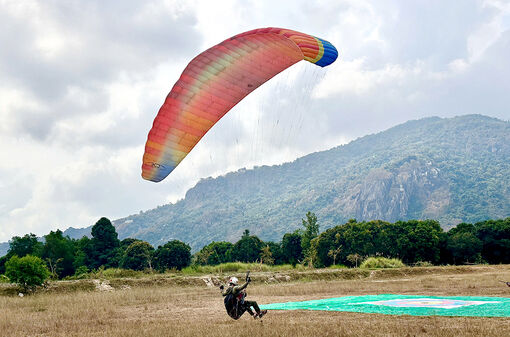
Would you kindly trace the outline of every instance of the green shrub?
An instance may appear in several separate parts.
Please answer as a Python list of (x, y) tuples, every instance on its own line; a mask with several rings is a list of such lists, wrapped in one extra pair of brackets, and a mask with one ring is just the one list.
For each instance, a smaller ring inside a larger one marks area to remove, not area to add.
[(326, 268), (331, 269), (344, 269), (348, 268), (344, 265), (338, 264), (334, 265), (332, 265)]
[(266, 267), (270, 270), (269, 266), (262, 265), (254, 263), (229, 262), (212, 266), (206, 265), (195, 265), (187, 267), (182, 269), (182, 274), (201, 274), (218, 273), (222, 273), (243, 272), (249, 270), (255, 270), (260, 271)]
[(74, 275), (70, 276), (67, 276), (63, 279), (68, 280), (73, 280), (86, 279), (90, 277), (89, 274), (89, 270), (86, 266), (82, 265), (83, 266), (78, 267), (75, 272)]
[(93, 278), (104, 278), (108, 279), (119, 278), (137, 278), (142, 277), (146, 274), (142, 271), (137, 271), (128, 269), (114, 268), (109, 268), (107, 269), (101, 269), (96, 272), (93, 272), (89, 273), (90, 277)]
[(363, 262), (360, 266), (360, 268), (370, 269), (373, 268), (398, 268), (406, 266), (403, 263), (400, 259), (392, 258), (391, 259), (382, 257), (370, 257), (363, 261)]
[(414, 264), (414, 266), (419, 267), (429, 267), (433, 266), (433, 264), (427, 261), (418, 261), (418, 262)]
[(211, 274), (234, 273), (245, 272), (248, 270), (252, 271), (273, 272), (277, 271), (290, 270), (302, 270), (307, 269), (302, 265), (297, 265), (294, 267), (291, 265), (282, 265), (272, 266), (264, 264), (256, 263), (229, 262), (212, 266), (208, 265), (193, 265), (182, 269), (180, 273), (188, 275), (199, 274)]
[(311, 269), (307, 266), (302, 265), (304, 264), (297, 264), (293, 266), (292, 264), (284, 264), (282, 265), (277, 265), (272, 267), (271, 271), (283, 271), (287, 270), (300, 271), (308, 270)]
[(5, 275), (9, 278), (11, 282), (16, 283), (25, 292), (33, 290), (38, 286), (42, 286), (48, 278), (50, 273), (44, 261), (38, 257), (29, 255), (20, 258), (16, 256), (11, 257), (6, 263), (6, 270)]

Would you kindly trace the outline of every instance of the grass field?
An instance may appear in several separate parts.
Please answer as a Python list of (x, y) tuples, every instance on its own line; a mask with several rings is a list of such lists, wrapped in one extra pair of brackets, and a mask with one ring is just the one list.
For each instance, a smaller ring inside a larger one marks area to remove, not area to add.
[[(91, 281), (58, 282), (44, 292), (21, 298), (4, 291), (0, 299), (0, 336), (173, 336), (353, 336), (510, 336), (510, 318), (430, 317), (400, 316), (336, 312), (304, 311), (270, 311), (261, 323), (246, 315), (236, 322), (226, 315), (219, 290), (215, 287), (210, 287), (198, 276), (166, 276), (135, 279), (114, 279), (109, 282), (115, 287), (115, 291), (98, 291), (90, 286)], [(294, 301), (344, 296), (387, 293), (425, 295), (476, 296), (510, 297), (510, 288), (497, 280), (510, 280), (510, 266), (470, 266), (466, 267), (424, 267), (358, 272), (354, 270), (322, 270), (291, 272), (272, 276), (265, 272), (254, 273), (254, 281), (248, 289), (249, 299), (264, 303)], [(220, 275), (218, 279), (224, 279), (227, 275)]]

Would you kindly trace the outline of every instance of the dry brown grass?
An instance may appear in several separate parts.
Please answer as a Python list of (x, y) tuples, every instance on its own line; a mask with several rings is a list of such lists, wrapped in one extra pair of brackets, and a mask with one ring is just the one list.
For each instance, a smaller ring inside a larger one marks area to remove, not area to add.
[[(270, 311), (263, 322), (255, 321), (245, 314), (238, 322), (231, 319), (226, 315), (218, 290), (201, 285), (195, 285), (182, 287), (161, 283), (151, 286), (146, 282), (138, 285), (132, 283), (131, 289), (102, 292), (77, 290), (47, 292), (21, 298), (13, 296), (0, 296), (0, 336), (108, 336), (229, 336), (405, 336), (510, 336), (510, 318), (423, 317), (335, 312), (305, 311)], [(478, 267), (424, 268), (407, 268), (397, 271), (386, 272), (376, 271), (368, 278), (345, 279), (341, 278), (332, 279), (326, 271), (327, 280), (297, 281), (267, 285), (262, 283), (263, 275), (254, 275), (256, 281), (249, 287), (249, 298), (265, 303), (302, 300), (353, 295), (388, 293), (432, 295), (499, 296), (506, 297), (510, 296), (510, 289), (497, 280), (510, 278), (510, 266), (482, 266)]]

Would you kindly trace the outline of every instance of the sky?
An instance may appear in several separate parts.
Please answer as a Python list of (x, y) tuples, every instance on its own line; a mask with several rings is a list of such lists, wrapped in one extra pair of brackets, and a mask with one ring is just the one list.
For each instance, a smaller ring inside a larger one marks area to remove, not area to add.
[[(409, 120), (433, 116), (448, 117), (474, 113), (510, 120), (510, 1), (496, 0), (461, 1), (409, 0), (239, 1), (110, 1), (78, 0), (64, 1), (0, 0), (0, 242), (29, 233), (45, 235), (51, 230), (91, 226), (103, 215), (113, 220), (179, 200), (202, 178), (220, 175), (243, 168), (287, 162), (309, 153), (337, 146), (368, 134), (379, 132)], [(155, 183), (141, 179), (141, 166), (145, 140), (160, 106), (187, 63), (200, 52), (238, 33), (261, 27), (278, 27), (296, 30), (327, 40), (337, 47), (340, 59), (325, 69), (303, 61), (280, 74), (243, 100), (212, 128), (196, 147), (164, 181)]]

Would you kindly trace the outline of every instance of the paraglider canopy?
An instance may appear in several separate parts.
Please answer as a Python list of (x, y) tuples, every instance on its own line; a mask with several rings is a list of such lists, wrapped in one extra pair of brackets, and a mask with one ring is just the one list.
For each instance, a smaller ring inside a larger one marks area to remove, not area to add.
[(164, 179), (186, 156), (213, 125), (247, 95), (280, 72), (303, 59), (324, 68), (336, 60), (338, 53), (334, 46), (327, 41), (307, 34), (280, 28), (264, 28), (249, 31), (232, 37), (201, 53), (189, 63), (170, 92), (155, 118), (146, 143), (142, 167), (142, 178), (152, 181), (158, 182)]

